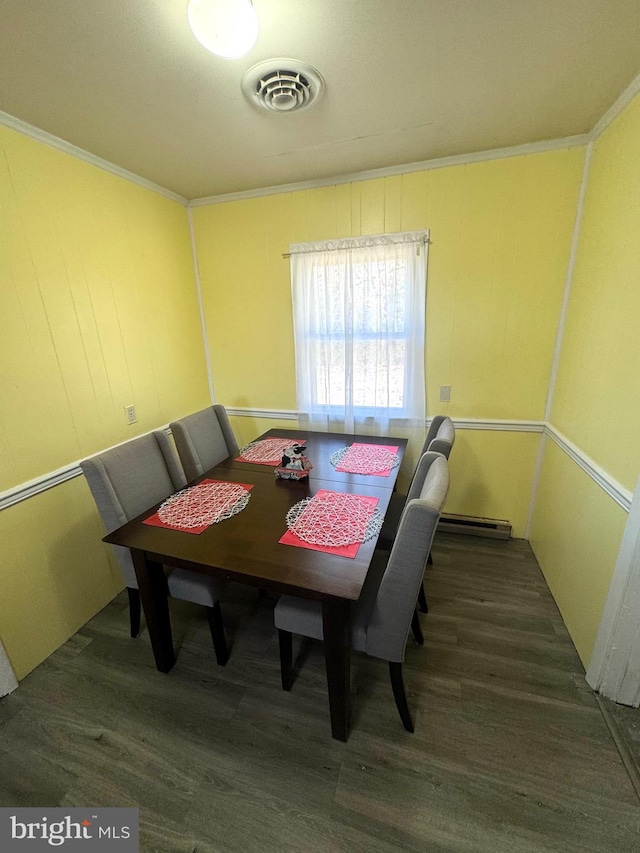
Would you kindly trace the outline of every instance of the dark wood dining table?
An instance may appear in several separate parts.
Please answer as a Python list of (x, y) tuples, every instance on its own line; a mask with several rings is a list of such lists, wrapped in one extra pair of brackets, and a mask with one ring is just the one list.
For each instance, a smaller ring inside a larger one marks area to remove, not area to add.
[(329, 459), (334, 452), (355, 442), (396, 446), (401, 460), (408, 442), (404, 439), (295, 430), (271, 429), (255, 440), (277, 437), (306, 440), (307, 455), (313, 466), (308, 479), (297, 481), (276, 479), (273, 466), (240, 462), (230, 457), (192, 482), (209, 479), (252, 485), (250, 500), (244, 510), (232, 517), (212, 525), (198, 535), (145, 524), (144, 520), (156, 511), (158, 504), (104, 537), (104, 542), (127, 547), (131, 550), (150, 639), (157, 668), (167, 674), (175, 662), (164, 566), (185, 568), (227, 580), (251, 585), (280, 594), (285, 593), (320, 601), (322, 605), (325, 656), (332, 735), (345, 742), (349, 733), (350, 689), (350, 613), (352, 605), (360, 596), (377, 541), (375, 537), (361, 544), (354, 558), (283, 544), (278, 541), (287, 530), (286, 517), (288, 510), (298, 502), (314, 495), (321, 489), (376, 497), (380, 513), (386, 513), (399, 468), (394, 467), (388, 477), (338, 472)]

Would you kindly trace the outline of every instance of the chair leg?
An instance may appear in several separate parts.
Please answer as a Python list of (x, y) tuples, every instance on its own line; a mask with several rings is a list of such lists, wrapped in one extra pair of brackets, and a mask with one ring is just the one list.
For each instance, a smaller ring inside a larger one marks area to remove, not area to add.
[(280, 659), (282, 688), (286, 691), (290, 691), (293, 684), (293, 648), (292, 639), (293, 635), (289, 632), (279, 629), (279, 639)]
[(130, 634), (132, 638), (137, 638), (140, 633), (141, 607), (141, 602), (139, 589), (127, 587), (129, 605), (130, 625)]
[(402, 669), (402, 664), (395, 662), (389, 662), (389, 669), (394, 698), (400, 716), (405, 729), (412, 733), (415, 731), (414, 723), (409, 709), (403, 680)]
[(427, 561), (428, 565), (433, 565), (434, 563), (431, 552), (431, 550), (428, 555)]
[(217, 662), (220, 666), (224, 666), (228, 661), (230, 656), (225, 636), (221, 610), (219, 601), (217, 601), (213, 607), (207, 608), (207, 614), (216, 657)]
[(417, 609), (415, 609), (413, 614), (411, 626), (414, 637), (415, 642), (419, 645), (424, 645), (424, 639), (421, 628), (418, 615)]
[(418, 596), (418, 602), (420, 611), (424, 613), (429, 613), (428, 606), (426, 596), (423, 583), (421, 584)]

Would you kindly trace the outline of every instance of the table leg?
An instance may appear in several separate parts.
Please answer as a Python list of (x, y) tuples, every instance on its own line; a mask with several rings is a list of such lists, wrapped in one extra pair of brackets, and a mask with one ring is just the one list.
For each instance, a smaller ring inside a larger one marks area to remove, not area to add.
[(348, 739), (350, 710), (350, 603), (346, 600), (334, 598), (326, 598), (322, 604), (324, 644), (330, 711), (332, 734), (334, 738), (344, 741)]
[(175, 663), (175, 659), (168, 603), (167, 584), (163, 566), (146, 558), (144, 552), (132, 548), (131, 552), (139, 587), (140, 595), (157, 669), (165, 673), (169, 672)]

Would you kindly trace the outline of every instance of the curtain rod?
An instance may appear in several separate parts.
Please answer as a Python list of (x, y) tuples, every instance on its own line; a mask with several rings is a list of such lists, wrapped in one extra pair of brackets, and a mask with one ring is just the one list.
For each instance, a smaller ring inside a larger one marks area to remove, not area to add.
[[(311, 252), (282, 252), (282, 259), (290, 258), (294, 254), (306, 254)], [(424, 236), (424, 237), (411, 242), (429, 244), (432, 242), (428, 236)], [(321, 251), (338, 251), (342, 250), (342, 247), (330, 247)]]

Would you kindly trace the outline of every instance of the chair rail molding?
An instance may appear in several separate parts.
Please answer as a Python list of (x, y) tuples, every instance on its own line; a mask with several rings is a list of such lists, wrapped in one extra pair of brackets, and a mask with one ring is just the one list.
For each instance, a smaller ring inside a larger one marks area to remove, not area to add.
[(37, 495), (76, 477), (82, 473), (78, 461), (45, 474), (33, 479), (17, 485), (0, 493), (0, 511), (1, 511)]
[(545, 434), (549, 437), (626, 512), (630, 511), (633, 494), (623, 486), (578, 447), (569, 440), (552, 425), (547, 423), (545, 427)]
[(623, 536), (586, 677), (588, 684), (600, 694), (618, 703), (638, 707), (640, 703), (640, 631), (638, 627), (640, 612), (640, 477), (635, 490)]
[[(545, 425), (544, 421), (524, 420), (489, 419), (457, 418), (453, 417), (452, 420), (456, 429), (467, 430), (482, 430), (506, 432), (544, 433)], [(432, 419), (428, 418), (426, 424), (428, 426)]]
[[(44, 474), (36, 478), (14, 486), (7, 490), (0, 492), (0, 512), (13, 506), (83, 474), (79, 466), (81, 459), (58, 469)], [(142, 435), (147, 435), (154, 431), (162, 430), (171, 435), (169, 425), (165, 424), (153, 430), (134, 436), (136, 439)], [(128, 440), (103, 449), (92, 455), (97, 455), (108, 449), (126, 444)]]
[[(542, 440), (550, 438), (621, 507), (628, 512), (631, 505), (632, 494), (554, 427), (545, 421), (527, 420), (451, 418), (457, 430), (479, 430), (503, 432), (521, 432), (539, 434)], [(0, 493), (0, 511), (26, 500), (82, 474), (79, 464), (80, 460), (16, 486)], [(226, 406), (226, 411), (230, 416), (298, 422), (298, 413), (294, 410), (288, 410), (236, 407)], [(169, 425), (157, 427), (170, 434)], [(432, 419), (427, 417), (425, 428), (429, 426)], [(103, 448), (99, 453), (111, 448)]]
[[(524, 420), (457, 418), (453, 417), (453, 422), (456, 428), (462, 429), (527, 432), (543, 433), (545, 425), (544, 421)], [(282, 420), (298, 420), (298, 414), (297, 410), (255, 409), (225, 406), (227, 413), (232, 416), (245, 417), (268, 418)], [(430, 425), (432, 418), (425, 419), (425, 428)]]
[(256, 409), (241, 407), (233, 407), (225, 406), (228, 415), (239, 417), (247, 417), (271, 419), (284, 420), (298, 420), (298, 412), (294, 410), (281, 410), (256, 408)]

